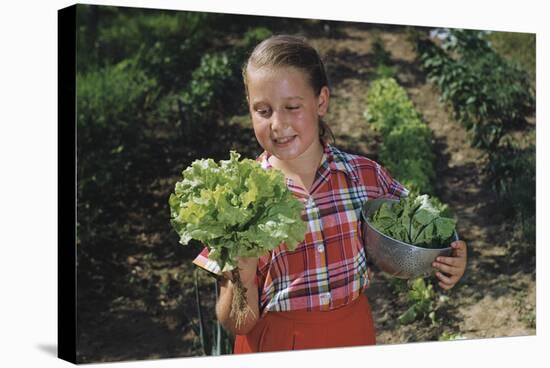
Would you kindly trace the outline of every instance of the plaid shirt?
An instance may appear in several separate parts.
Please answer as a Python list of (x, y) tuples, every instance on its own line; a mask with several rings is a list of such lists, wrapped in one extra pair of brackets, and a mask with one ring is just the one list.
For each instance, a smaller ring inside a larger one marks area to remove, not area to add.
[[(408, 191), (387, 172), (381, 165), (365, 157), (345, 153), (328, 144), (324, 144), (324, 155), (315, 177), (310, 194), (287, 177), (287, 185), (295, 197), (304, 204), (303, 219), (309, 225), (304, 241), (300, 243), (294, 251), (289, 251), (284, 243), (259, 259), (257, 277), (262, 315), (268, 311), (294, 311), (298, 310), (325, 311), (340, 307), (354, 300), (363, 292), (369, 281), (365, 251), (361, 241), (360, 215), (363, 204), (368, 200), (380, 197), (397, 198), (408, 195)], [(219, 275), (220, 269), (216, 262), (209, 260), (206, 247), (194, 261), (195, 264)], [(264, 152), (257, 159), (265, 170), (273, 168), (268, 160), (270, 153)]]

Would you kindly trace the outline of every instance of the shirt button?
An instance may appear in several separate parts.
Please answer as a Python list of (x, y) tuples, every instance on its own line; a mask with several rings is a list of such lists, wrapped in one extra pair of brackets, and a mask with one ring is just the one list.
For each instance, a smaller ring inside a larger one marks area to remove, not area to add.
[(326, 292), (328, 293), (324, 293), (320, 295), (322, 300), (327, 303), (330, 301), (331, 297), (330, 292)]
[(320, 254), (321, 253), (324, 251), (324, 246), (321, 244), (317, 246), (317, 250)]

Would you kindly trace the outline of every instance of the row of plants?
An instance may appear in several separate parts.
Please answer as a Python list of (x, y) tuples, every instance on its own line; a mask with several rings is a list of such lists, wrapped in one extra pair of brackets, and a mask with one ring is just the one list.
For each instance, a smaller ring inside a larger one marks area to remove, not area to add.
[(379, 78), (370, 85), (367, 96), (368, 106), (365, 112), (364, 116), (374, 130), (380, 134), (383, 142), (379, 152), (379, 159), (389, 171), (395, 174), (407, 188), (421, 193), (434, 194), (432, 182), (435, 177), (433, 163), (435, 158), (432, 149), (432, 135), (431, 131), (413, 105), (406, 92), (397, 82), (394, 78)]
[(427, 74), (428, 78), (439, 89), (441, 100), (450, 106), (456, 119), (464, 125), (471, 134), (471, 141), (473, 146), (481, 149), (487, 157), (489, 163), (486, 168), (488, 183), (498, 196), (500, 204), (505, 212), (515, 217), (521, 228), (521, 235), (527, 244), (535, 244), (535, 160), (534, 125), (529, 123), (529, 117), (533, 116), (535, 107), (534, 88), (527, 71), (519, 64), (506, 59), (498, 54), (491, 45), (485, 32), (469, 30), (453, 29), (446, 31), (443, 41), (439, 45), (431, 38), (419, 32), (411, 33), (410, 39), (415, 47), (421, 67)]
[[(370, 85), (367, 97), (368, 108), (365, 112), (365, 118), (374, 129), (381, 135), (382, 143), (379, 155), (379, 159), (392, 174), (413, 193), (420, 194), (429, 194), (436, 203), (442, 203), (434, 194), (433, 181), (435, 177), (434, 166), (435, 158), (432, 149), (432, 132), (417, 111), (405, 91), (394, 78), (378, 78)], [(419, 277), (412, 280), (391, 279), (390, 284), (397, 295), (404, 295), (408, 305), (405, 311), (397, 318), (400, 324), (409, 324), (417, 320), (429, 320), (432, 326), (438, 324), (437, 317), (437, 311), (449, 297), (442, 295), (438, 295), (433, 286), (433, 278)], [(459, 336), (448, 332), (447, 336)]]
[(494, 51), (487, 40), (484, 32), (468, 30), (451, 29), (439, 46), (430, 38), (418, 33), (411, 33), (421, 67), (427, 74), (429, 79), (437, 86), (441, 93), (441, 99), (452, 107), (456, 119), (473, 132), (472, 142), (474, 146), (491, 151), (497, 149), (506, 134), (519, 129), (524, 129), (527, 124), (526, 118), (532, 114), (534, 107), (534, 96), (528, 73), (517, 64), (509, 62)]

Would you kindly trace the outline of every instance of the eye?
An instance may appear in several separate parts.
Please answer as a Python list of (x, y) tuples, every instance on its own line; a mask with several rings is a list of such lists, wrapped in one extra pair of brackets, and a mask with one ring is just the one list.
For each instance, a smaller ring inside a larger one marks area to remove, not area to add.
[(256, 111), (260, 116), (268, 116), (270, 113), (270, 109), (268, 108), (257, 108)]
[(289, 110), (296, 110), (300, 108), (300, 106), (287, 106), (286, 108)]

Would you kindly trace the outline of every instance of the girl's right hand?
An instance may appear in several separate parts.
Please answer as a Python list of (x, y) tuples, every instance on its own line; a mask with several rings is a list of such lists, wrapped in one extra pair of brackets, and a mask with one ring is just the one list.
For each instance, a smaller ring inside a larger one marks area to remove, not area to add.
[[(256, 279), (256, 275), (259, 257), (238, 257), (238, 268), (239, 272), (240, 280), (244, 285), (249, 285), (255, 283)], [(223, 272), (224, 277), (232, 281), (233, 281), (232, 272)]]

